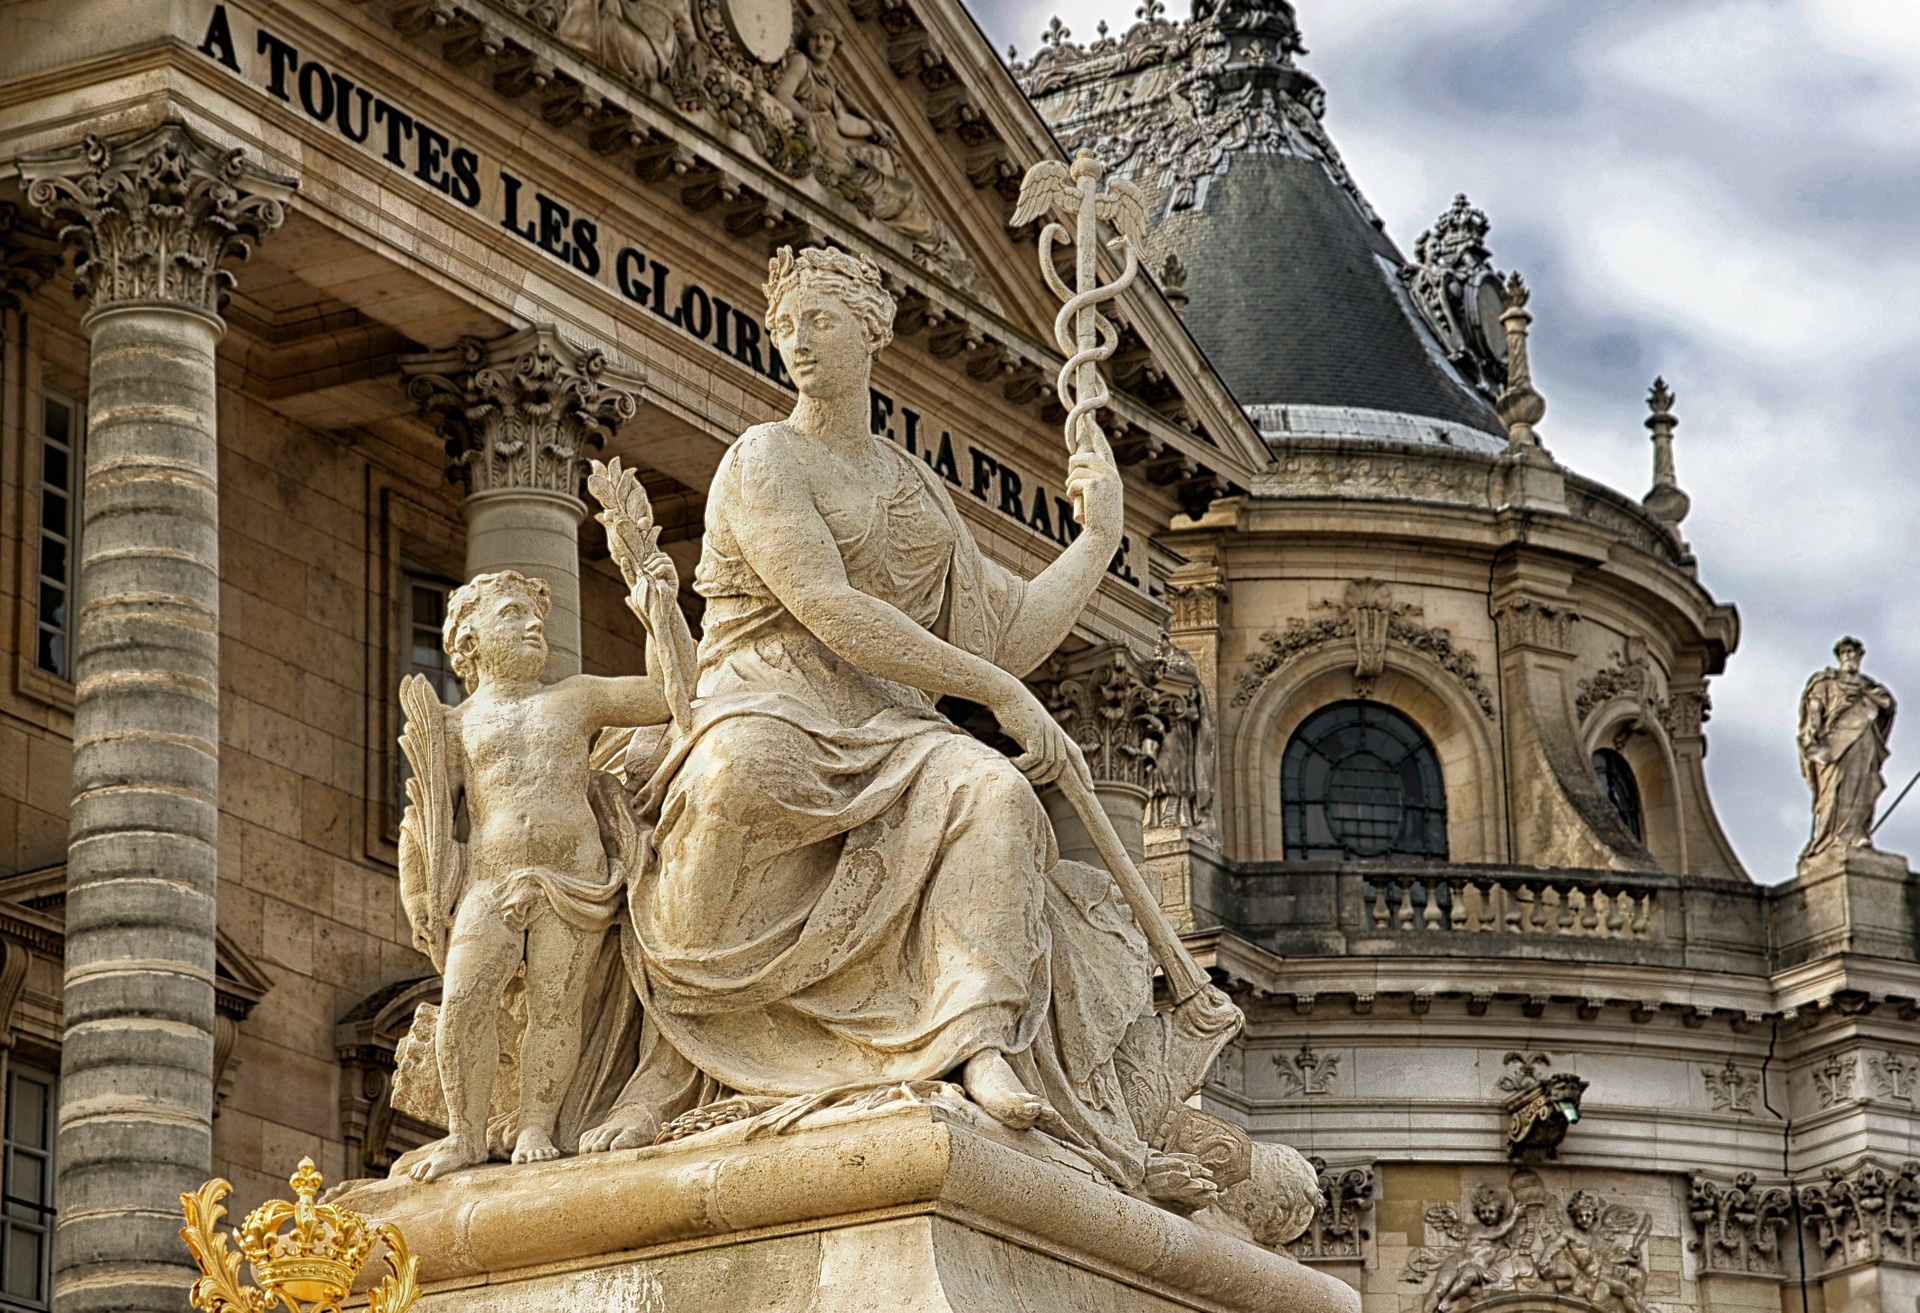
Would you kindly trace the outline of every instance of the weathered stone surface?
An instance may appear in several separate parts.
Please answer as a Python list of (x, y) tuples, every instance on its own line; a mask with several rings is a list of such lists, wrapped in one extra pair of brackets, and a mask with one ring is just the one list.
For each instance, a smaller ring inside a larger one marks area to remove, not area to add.
[(1034, 1138), (956, 1119), (940, 1109), (915, 1105), (767, 1138), (727, 1142), (727, 1129), (669, 1145), (530, 1166), (482, 1168), (423, 1186), (400, 1180), (350, 1185), (336, 1201), (401, 1227), (423, 1259), (424, 1310), (625, 1309), (723, 1313), (747, 1308), (811, 1313), (936, 1313), (1043, 1308), (1052, 1313), (1155, 1313), (1185, 1308), (1238, 1313), (1350, 1313), (1360, 1305), (1350, 1287), (1281, 1255), (1203, 1228), (1150, 1204), (1118, 1194), (1080, 1169), (1022, 1151), (1019, 1142)]

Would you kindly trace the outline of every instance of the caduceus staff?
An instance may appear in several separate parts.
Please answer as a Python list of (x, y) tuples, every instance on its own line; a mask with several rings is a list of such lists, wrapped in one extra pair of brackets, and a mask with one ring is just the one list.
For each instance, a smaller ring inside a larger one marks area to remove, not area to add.
[[(1118, 331), (1097, 307), (1130, 287), (1138, 272), (1146, 215), (1145, 197), (1138, 187), (1123, 179), (1112, 179), (1104, 191), (1099, 186), (1105, 168), (1089, 151), (1081, 150), (1070, 165), (1053, 159), (1036, 163), (1026, 172), (1010, 227), (1019, 227), (1042, 217), (1049, 219), (1039, 235), (1039, 266), (1049, 286), (1064, 303), (1053, 324), (1057, 343), (1068, 358), (1058, 374), (1057, 395), (1072, 402), (1063, 427), (1070, 452), (1096, 452), (1112, 464), (1113, 457), (1097, 415), (1111, 398), (1098, 367), (1117, 347)], [(1056, 781), (1081, 820), (1144, 933), (1177, 1004), (1201, 994), (1209, 982), (1160, 906), (1158, 895), (1137, 869), (1095, 794), (1090, 772), (1076, 744), (1071, 765)], [(1111, 283), (1099, 284), (1099, 222), (1108, 221), (1118, 235), (1105, 245), (1123, 258), (1121, 273)], [(1064, 240), (1076, 254), (1076, 285), (1069, 289), (1055, 269), (1054, 248)], [(1075, 517), (1084, 520), (1085, 506), (1076, 496)]]

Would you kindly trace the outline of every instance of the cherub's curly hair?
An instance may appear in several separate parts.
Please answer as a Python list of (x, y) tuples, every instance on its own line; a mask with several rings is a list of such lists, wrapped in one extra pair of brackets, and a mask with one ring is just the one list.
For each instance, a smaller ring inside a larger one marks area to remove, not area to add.
[(774, 320), (782, 299), (804, 283), (810, 283), (844, 303), (862, 326), (870, 354), (878, 352), (891, 341), (895, 301), (882, 284), (880, 270), (869, 258), (817, 247), (805, 248), (796, 254), (791, 247), (783, 246), (770, 261), (765, 290), (767, 301), (765, 324), (770, 335), (774, 330)]
[(479, 688), (480, 677), (472, 646), (471, 622), (485, 595), (498, 590), (518, 591), (530, 600), (543, 619), (551, 609), (551, 590), (546, 580), (525, 576), (511, 569), (478, 575), (450, 595), (443, 627), (443, 646), (467, 693), (471, 694)]

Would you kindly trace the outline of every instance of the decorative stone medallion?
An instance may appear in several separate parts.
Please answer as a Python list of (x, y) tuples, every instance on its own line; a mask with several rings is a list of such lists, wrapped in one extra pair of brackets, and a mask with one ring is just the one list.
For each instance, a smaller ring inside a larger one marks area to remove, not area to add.
[(721, 7), (729, 33), (743, 50), (762, 64), (776, 64), (785, 57), (794, 44), (795, 26), (793, 9), (788, 0), (722, 0)]

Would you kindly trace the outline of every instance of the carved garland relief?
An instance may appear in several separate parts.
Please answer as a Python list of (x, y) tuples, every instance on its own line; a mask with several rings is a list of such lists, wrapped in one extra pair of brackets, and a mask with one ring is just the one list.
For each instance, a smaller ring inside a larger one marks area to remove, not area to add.
[(1374, 681), (1383, 668), (1387, 646), (1397, 645), (1426, 655), (1454, 678), (1467, 692), (1490, 720), (1494, 715), (1493, 697), (1478, 671), (1474, 655), (1455, 647), (1450, 629), (1422, 625), (1423, 608), (1411, 603), (1392, 603), (1390, 587), (1376, 580), (1362, 579), (1351, 582), (1339, 603), (1325, 600), (1314, 603), (1311, 609), (1319, 614), (1314, 619), (1290, 618), (1283, 629), (1260, 634), (1261, 649), (1248, 658), (1248, 669), (1240, 674), (1230, 703), (1239, 708), (1247, 705), (1275, 672), (1297, 656), (1327, 644), (1351, 639), (1355, 649), (1355, 694), (1360, 697), (1370, 697)]
[(1504, 1187), (1487, 1180), (1472, 1186), (1458, 1205), (1431, 1206), (1425, 1212), (1426, 1244), (1409, 1259), (1401, 1280), (1423, 1286), (1422, 1313), (1460, 1313), (1501, 1295), (1534, 1292), (1580, 1301), (1602, 1313), (1659, 1313), (1659, 1307), (1645, 1300), (1649, 1276), (1647, 1242), (1652, 1223), (1651, 1215), (1579, 1188), (1565, 1197), (1550, 1191), (1537, 1173), (1524, 1168), (1514, 1170)]

